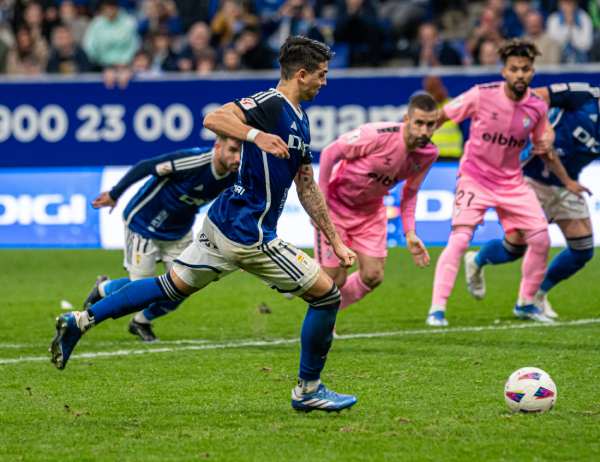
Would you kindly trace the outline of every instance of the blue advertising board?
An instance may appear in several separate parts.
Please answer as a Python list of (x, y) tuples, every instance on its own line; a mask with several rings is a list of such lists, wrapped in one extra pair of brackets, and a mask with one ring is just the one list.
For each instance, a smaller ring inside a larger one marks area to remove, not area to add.
[[(211, 144), (214, 135), (202, 127), (203, 116), (224, 103), (277, 85), (277, 73), (268, 73), (259, 78), (255, 74), (242, 76), (216, 75), (210, 78), (172, 78), (168, 80), (134, 80), (124, 89), (117, 88), (109, 89), (95, 76), (87, 80), (0, 81), (0, 167), (38, 166), (86, 166), (131, 165), (145, 157), (189, 146)], [(404, 114), (406, 101), (416, 91), (421, 90), (424, 73), (382, 70), (334, 73), (315, 100), (305, 105), (311, 121), (312, 147), (315, 154), (341, 134), (365, 122), (399, 120)], [(441, 75), (450, 94), (455, 96), (477, 83), (499, 80), (500, 74), (462, 69)], [(555, 73), (547, 72), (536, 74), (534, 85), (568, 81), (584, 81), (600, 85), (600, 72), (585, 71)]]

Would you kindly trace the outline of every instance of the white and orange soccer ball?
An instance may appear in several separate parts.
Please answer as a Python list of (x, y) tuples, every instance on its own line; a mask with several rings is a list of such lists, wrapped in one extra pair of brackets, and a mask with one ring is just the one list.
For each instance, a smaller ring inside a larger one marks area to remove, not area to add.
[(551, 409), (555, 404), (557, 397), (557, 389), (555, 384), (550, 375), (541, 369), (533, 367), (524, 367), (512, 373), (505, 384), (504, 395), (505, 401), (511, 411), (515, 412), (519, 411), (528, 413), (539, 412), (545, 412)]

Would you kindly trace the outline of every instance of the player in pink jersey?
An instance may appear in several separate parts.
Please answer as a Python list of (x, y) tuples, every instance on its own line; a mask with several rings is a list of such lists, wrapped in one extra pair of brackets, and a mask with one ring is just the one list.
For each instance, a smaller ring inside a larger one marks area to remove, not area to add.
[(468, 248), (475, 227), (481, 223), (488, 208), (495, 208), (505, 232), (518, 231), (524, 236), (527, 246), (522, 268), (522, 277), (518, 300), (514, 310), (515, 316), (543, 322), (552, 322), (533, 302), (544, 276), (549, 245), (548, 226), (544, 213), (534, 192), (523, 179), (519, 156), (531, 136), (535, 153), (543, 155), (551, 150), (553, 132), (547, 123), (547, 103), (529, 90), (529, 86), (534, 74), (534, 61), (539, 52), (532, 43), (514, 38), (502, 46), (498, 51), (504, 65), (502, 70), (503, 82), (475, 86), (452, 101), (442, 109), (438, 123), (451, 119), (457, 123), (471, 117), (470, 134), (459, 169), (452, 220), (452, 230), (446, 247), (439, 258), (436, 267), (431, 308), (426, 323), (433, 326), (447, 326), (445, 314), (447, 300), (453, 288), (462, 256)]
[(340, 266), (330, 245), (322, 234), (316, 230), (315, 249), (317, 259), (325, 271), (333, 278), (340, 288), (342, 297), (341, 305), (342, 309), (364, 297), (382, 282), (387, 251), (387, 218), (383, 200), (389, 189), (402, 180), (406, 180), (402, 194), (401, 215), (408, 248), (416, 265), (421, 267), (429, 264), (430, 258), (424, 245), (415, 232), (415, 212), (417, 192), (431, 165), (438, 156), (438, 149), (429, 141), (436, 127), (438, 111), (435, 101), (428, 93), (418, 93), (410, 99), (407, 113), (403, 123), (382, 122), (365, 124), (339, 138), (322, 151), (320, 161), (319, 185), (324, 195), (333, 221), (344, 243), (356, 252), (358, 259), (358, 270), (348, 277), (346, 268)]

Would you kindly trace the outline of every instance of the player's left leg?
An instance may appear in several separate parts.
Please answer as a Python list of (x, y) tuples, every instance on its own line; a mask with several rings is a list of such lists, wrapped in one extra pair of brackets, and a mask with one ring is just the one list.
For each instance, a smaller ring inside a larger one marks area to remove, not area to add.
[(340, 291), (341, 293), (341, 302), (340, 309), (344, 309), (363, 298), (374, 289), (383, 281), (384, 277), (385, 257), (374, 257), (357, 251), (358, 265), (358, 270), (351, 274), (347, 279), (345, 284)]
[[(154, 320), (174, 311), (180, 306), (180, 302), (167, 301), (160, 303), (153, 303), (137, 313), (131, 320), (128, 327), (129, 332), (137, 336), (144, 342), (153, 342), (157, 340), (152, 324)], [(194, 239), (191, 231), (181, 239), (174, 241), (154, 241), (158, 256), (163, 262), (165, 266), (166, 272), (170, 271), (176, 258), (186, 249)]]
[(538, 292), (537, 297), (546, 315), (553, 317), (558, 316), (549, 303), (547, 297), (548, 292), (560, 282), (570, 277), (583, 268), (589, 260), (593, 257), (594, 246), (591, 220), (587, 218), (582, 219), (564, 219), (556, 221), (567, 241), (567, 247), (552, 259), (550, 263), (545, 277)]
[(301, 352), (298, 384), (292, 391), (292, 408), (299, 410), (310, 411), (314, 410), (337, 411), (350, 407), (357, 401), (354, 396), (338, 394), (330, 390), (321, 383), (320, 378), (333, 338), (333, 331), (340, 302), (340, 292), (334, 282), (319, 266), (316, 261), (294, 246), (278, 238), (266, 244), (262, 244), (258, 250), (251, 248), (239, 249), (238, 255), (240, 265), (249, 272), (261, 278), (280, 292), (290, 292), (302, 297), (309, 304), (301, 330)]

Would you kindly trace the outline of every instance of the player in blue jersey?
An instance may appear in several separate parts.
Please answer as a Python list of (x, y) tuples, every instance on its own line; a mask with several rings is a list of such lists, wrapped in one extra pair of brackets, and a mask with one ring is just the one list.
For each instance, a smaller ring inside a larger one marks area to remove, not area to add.
[[(185, 149), (141, 161), (131, 169), (110, 191), (103, 192), (91, 203), (95, 208), (114, 207), (121, 196), (132, 184), (147, 176), (151, 176), (127, 205), (123, 214), (125, 226), (124, 266), (130, 277), (110, 280), (105, 276), (100, 276), (84, 303), (84, 309), (132, 281), (154, 276), (157, 262), (162, 260), (168, 272), (177, 256), (192, 242), (192, 228), (199, 207), (213, 200), (224, 190), (234, 184), (240, 161), (241, 144), (239, 140), (218, 136), (213, 148), (197, 148)], [(136, 314), (129, 324), (129, 332), (140, 337), (144, 342), (156, 341), (151, 322), (177, 308), (178, 302), (166, 302), (151, 305)]]
[[(553, 258), (548, 267), (545, 278), (536, 296), (536, 303), (548, 318), (557, 318), (556, 314), (548, 300), (548, 292), (561, 281), (568, 278), (584, 267), (593, 255), (593, 236), (589, 210), (583, 192), (591, 192), (577, 181), (583, 168), (594, 160), (600, 158), (600, 88), (584, 83), (560, 83), (534, 90), (548, 102), (551, 108), (549, 116), (555, 132), (554, 150), (558, 155), (555, 162), (546, 164), (537, 156), (530, 156), (528, 151), (524, 152), (524, 175), (535, 192), (549, 220), (559, 226), (567, 242), (567, 248)], [(500, 264), (516, 260), (524, 254), (526, 246), (521, 236), (515, 232), (507, 234), (503, 240), (498, 239), (489, 242), (478, 251), (465, 254), (465, 271), (469, 292), (476, 298), (481, 299), (485, 294), (485, 282), (482, 268), (487, 264)]]
[(134, 281), (83, 311), (64, 314), (57, 318), (56, 333), (51, 345), (52, 361), (59, 369), (64, 368), (76, 344), (85, 331), (110, 317), (117, 318), (137, 310), (138, 306), (153, 303), (178, 302), (200, 289), (240, 268), (259, 277), (280, 292), (288, 292), (303, 297), (309, 304), (301, 331), (301, 349), (298, 385), (292, 390), (292, 408), (305, 411), (317, 410), (336, 411), (353, 406), (357, 400), (354, 396), (335, 393), (321, 383), (320, 378), (333, 338), (332, 332), (340, 302), (340, 292), (329, 276), (305, 253), (277, 237), (276, 226), (291, 184), (295, 182), (300, 202), (313, 221), (327, 237), (344, 267), (352, 266), (356, 256), (342, 241), (331, 221), (322, 195), (314, 179), (311, 161), (309, 120), (299, 103), (313, 99), (325, 83), (331, 51), (325, 44), (298, 36), (287, 38), (280, 51), (281, 78), (276, 88), (228, 103), (204, 118), (205, 127), (221, 135), (243, 140), (241, 164), (236, 184), (219, 196), (209, 211), (201, 232), (194, 241), (175, 261), (172, 270), (159, 277)]

